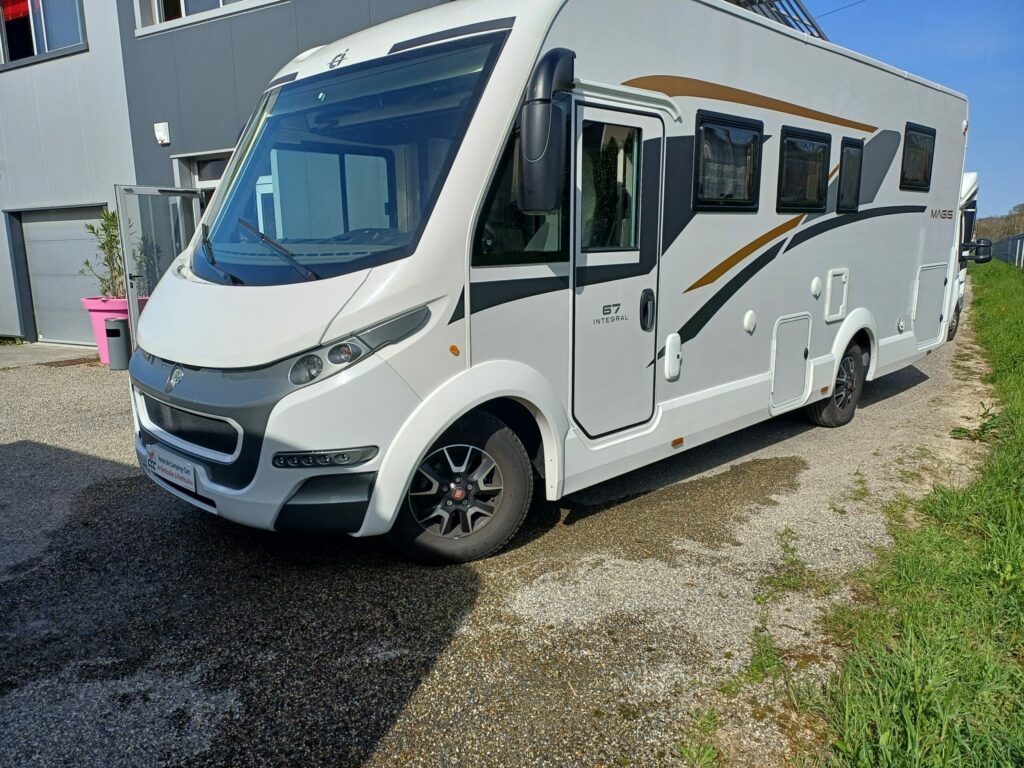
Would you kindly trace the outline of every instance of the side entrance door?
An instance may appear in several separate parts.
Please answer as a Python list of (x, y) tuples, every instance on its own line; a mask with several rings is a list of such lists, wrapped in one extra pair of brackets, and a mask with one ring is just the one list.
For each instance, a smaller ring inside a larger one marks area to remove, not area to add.
[(572, 411), (574, 419), (588, 437), (597, 438), (649, 422), (654, 412), (657, 302), (664, 129), (662, 121), (656, 116), (579, 104), (575, 121), (575, 233), (573, 281), (574, 299), (574, 342)]

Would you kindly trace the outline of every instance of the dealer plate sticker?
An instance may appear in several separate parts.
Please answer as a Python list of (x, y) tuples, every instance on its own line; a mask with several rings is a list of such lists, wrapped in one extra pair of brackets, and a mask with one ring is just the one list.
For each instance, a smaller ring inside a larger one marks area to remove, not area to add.
[(194, 466), (190, 463), (181, 460), (155, 446), (147, 446), (147, 467), (154, 473), (165, 480), (175, 485), (186, 489), (194, 493), (196, 491)]

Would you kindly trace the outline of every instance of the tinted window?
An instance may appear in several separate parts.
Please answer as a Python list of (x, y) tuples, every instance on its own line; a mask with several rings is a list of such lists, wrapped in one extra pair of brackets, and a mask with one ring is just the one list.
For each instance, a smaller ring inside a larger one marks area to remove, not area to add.
[(568, 240), (568, 161), (566, 165), (562, 204), (559, 210), (541, 215), (526, 215), (520, 211), (517, 201), (519, 178), (519, 139), (517, 133), (508, 143), (484, 207), (474, 242), (472, 266), (496, 266), (564, 262), (569, 260)]
[(843, 213), (854, 212), (858, 211), (863, 157), (863, 141), (851, 139), (844, 139), (842, 144), (839, 177), (839, 188), (837, 206), (837, 212)]
[(827, 134), (811, 133), (784, 128), (782, 132), (777, 209), (781, 212), (822, 212), (826, 211), (831, 137)]
[(638, 187), (640, 147), (642, 142), (641, 131), (635, 128), (584, 120), (582, 132), (581, 185), (581, 245), (584, 250), (633, 249), (638, 247)]
[(922, 191), (929, 191), (931, 179), (936, 133), (934, 129), (908, 123), (906, 128), (903, 157), (900, 188), (905, 190)]
[(696, 175), (694, 207), (699, 210), (734, 209), (757, 210), (760, 182), (760, 164), (763, 123), (704, 113), (698, 113)]
[(192, 268), (201, 278), (226, 282), (230, 274), (247, 284), (268, 285), (300, 281), (306, 277), (253, 229), (279, 242), (303, 267), (325, 278), (360, 270), (408, 256), (416, 246), (443, 185), (505, 35), (480, 36), (422, 48), (299, 80), (270, 92), (225, 172), (223, 194), (217, 194), (208, 213), (209, 242), (196, 249)]

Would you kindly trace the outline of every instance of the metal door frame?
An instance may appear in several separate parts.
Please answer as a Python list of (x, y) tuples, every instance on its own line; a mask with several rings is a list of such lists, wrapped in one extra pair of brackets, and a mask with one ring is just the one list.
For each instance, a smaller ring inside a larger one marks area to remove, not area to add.
[(122, 260), (127, 298), (131, 344), (133, 351), (136, 346), (136, 337), (139, 318), (138, 297), (129, 259), (129, 248), (127, 220), (123, 214), (128, 196), (175, 197), (192, 198), (194, 220), (197, 229), (201, 218), (201, 191), (196, 189), (131, 185), (115, 185), (116, 208), (118, 215)]

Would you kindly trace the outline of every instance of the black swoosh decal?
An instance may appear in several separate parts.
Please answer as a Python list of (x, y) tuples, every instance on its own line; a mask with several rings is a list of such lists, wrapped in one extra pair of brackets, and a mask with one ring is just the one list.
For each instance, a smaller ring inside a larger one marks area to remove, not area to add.
[(471, 314), (520, 299), (557, 291), (569, 289), (569, 276), (553, 276), (552, 277), (517, 279), (473, 283), (471, 287), (470, 300)]
[[(708, 323), (728, 301), (736, 293), (760, 271), (775, 259), (782, 251), (786, 241), (782, 241), (770, 248), (746, 266), (730, 280), (695, 313), (678, 331), (683, 343), (693, 339)], [(660, 357), (664, 354), (662, 350)]]
[(454, 311), (448, 323), (450, 325), (461, 320), (465, 317), (465, 289), (464, 286), (460, 293), (460, 295)]
[(850, 214), (843, 214), (819, 223), (801, 229), (792, 237), (786, 250), (788, 251), (819, 235), (837, 228), (878, 217), (904, 214), (921, 213), (927, 210), (926, 206), (888, 206), (864, 210)]

